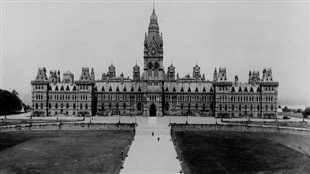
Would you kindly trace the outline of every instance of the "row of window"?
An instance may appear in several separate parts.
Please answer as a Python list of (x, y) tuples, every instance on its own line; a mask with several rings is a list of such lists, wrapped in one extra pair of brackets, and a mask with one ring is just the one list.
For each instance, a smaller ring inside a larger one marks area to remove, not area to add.
[[(108, 109), (125, 109), (127, 108), (127, 104), (125, 102), (122, 104), (116, 103), (112, 105), (112, 103), (108, 103), (107, 105)], [(186, 108), (183, 103), (181, 103), (180, 108), (183, 109), (193, 109), (192, 107), (194, 106), (197, 110), (199, 109), (199, 105), (197, 104), (193, 105), (192, 106), (190, 102), (187, 106)], [(143, 108), (144, 107), (142, 103), (138, 102), (140, 103), (137, 103), (137, 107), (136, 105), (138, 111), (141, 111)], [(165, 110), (168, 111), (170, 107), (170, 105), (167, 101), (164, 106)], [(105, 110), (105, 106), (103, 103), (101, 106), (102, 111), (103, 110)], [(204, 103), (202, 106), (203, 111), (204, 110), (206, 109), (206, 105)]]
[[(64, 108), (69, 109), (70, 107), (69, 103), (63, 104), (65, 103), (59, 103), (61, 104), (55, 103), (55, 106), (54, 104), (55, 109), (61, 108), (62, 109)], [(88, 104), (86, 103), (83, 105), (81, 102), (80, 105), (79, 109), (88, 109)], [(40, 110), (41, 108), (42, 110), (44, 106), (42, 102), (40, 105), (39, 107), (39, 105), (37, 102), (35, 105), (36, 110), (37, 108), (38, 110), (40, 106)], [(77, 109), (75, 102), (74, 104), (73, 102), (72, 109)], [(52, 108), (52, 104), (50, 102), (48, 105), (49, 110), (50, 109)]]
[(38, 89), (44, 89), (44, 86), (42, 85), (35, 85), (35, 87), (33, 88)]
[(35, 97), (36, 100), (43, 100), (43, 95), (41, 94), (36, 94)]
[[(232, 103), (231, 108), (232, 111), (236, 110), (243, 111), (241, 110), (246, 111), (248, 110), (248, 106), (246, 105), (245, 104), (243, 108), (242, 109), (242, 105), (241, 105), (236, 106), (236, 109), (234, 104), (233, 104)], [(226, 111), (228, 110), (228, 106), (226, 105), (223, 106), (222, 104), (219, 104), (219, 111), (224, 111), (222, 110)], [(253, 111), (254, 107), (253, 105), (250, 105), (249, 110), (252, 111)], [(265, 112), (266, 111), (268, 111), (269, 110), (269, 106), (267, 105), (265, 105)], [(258, 112), (260, 109), (264, 109), (264, 108), (260, 108), (260, 105), (256, 105), (258, 106), (256, 108)], [(270, 109), (272, 111), (274, 110), (274, 106), (272, 105), (270, 105)]]
[[(62, 95), (60, 94), (58, 95), (49, 95), (49, 99), (52, 100), (67, 100), (65, 101), (70, 100), (77, 100), (77, 95), (73, 94), (72, 95), (68, 94), (67, 95), (65, 94)], [(80, 100), (87, 100), (88, 98), (88, 97), (85, 93), (84, 95), (80, 95)]]
[[(254, 101), (258, 102), (262, 100), (261, 97), (257, 96), (256, 97), (252, 96), (230, 96), (232, 97), (226, 96), (219, 96), (218, 101), (221, 102), (228, 102), (230, 97), (230, 101), (237, 102), (235, 101), (240, 102), (244, 101), (247, 102), (254, 102)], [(264, 99), (264, 101), (269, 102), (275, 101), (274, 100), (273, 96), (267, 96)]]

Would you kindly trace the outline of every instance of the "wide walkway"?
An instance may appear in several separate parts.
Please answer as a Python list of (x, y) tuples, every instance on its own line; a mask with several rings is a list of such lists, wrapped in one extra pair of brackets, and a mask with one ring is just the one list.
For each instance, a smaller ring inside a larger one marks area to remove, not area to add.
[[(128, 156), (125, 160), (123, 168), (120, 173), (129, 174), (148, 173), (146, 174), (153, 173), (155, 174), (162, 173), (176, 174), (181, 172), (181, 166), (178, 159), (177, 160), (177, 155), (172, 142), (170, 134), (169, 122), (168, 118), (163, 117), (159, 118), (153, 117), (141, 117), (137, 120), (138, 126), (136, 129), (136, 134), (135, 139), (132, 144), (130, 150), (129, 148)], [(154, 136), (152, 136), (152, 132), (154, 132)]]

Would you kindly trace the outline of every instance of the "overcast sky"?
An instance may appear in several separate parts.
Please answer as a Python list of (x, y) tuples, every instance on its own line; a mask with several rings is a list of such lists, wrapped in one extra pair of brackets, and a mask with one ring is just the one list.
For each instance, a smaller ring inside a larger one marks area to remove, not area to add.
[[(279, 82), (279, 104), (309, 105), (309, 99), (310, 78), (309, 71), (309, 20), (309, 10), (310, 4), (306, 1), (290, 2), (278, 1), (195, 1), (190, 2), (174, 1), (156, 1), (155, 6), (159, 21), (160, 30), (163, 34), (164, 44), (164, 58), (165, 72), (171, 61), (175, 66), (177, 72), (182, 76), (192, 72), (192, 68), (197, 62), (207, 79), (212, 80), (214, 68), (227, 67), (228, 80), (234, 80), (234, 75), (238, 75), (240, 81), (248, 81), (249, 70), (259, 70), (261, 76), (263, 68), (271, 66), (274, 80)], [(38, 67), (46, 66), (48, 72), (52, 70), (60, 70), (61, 74), (68, 70), (75, 74), (75, 79), (79, 78), (82, 67), (86, 66), (95, 68), (96, 79), (100, 79), (102, 73), (106, 73), (109, 65), (113, 62), (118, 75), (123, 72), (127, 76), (132, 77), (132, 68), (137, 61), (139, 66), (143, 67), (143, 48), (144, 34), (147, 30), (149, 20), (152, 10), (152, 1), (121, 1), (117, 2), (89, 1), (59, 1), (50, 2), (46, 1), (3, 1), (2, 8), (1, 27), (2, 31), (1, 44), (1, 88), (10, 90), (15, 89), (22, 94), (31, 94), (31, 88), (30, 81), (35, 78)]]

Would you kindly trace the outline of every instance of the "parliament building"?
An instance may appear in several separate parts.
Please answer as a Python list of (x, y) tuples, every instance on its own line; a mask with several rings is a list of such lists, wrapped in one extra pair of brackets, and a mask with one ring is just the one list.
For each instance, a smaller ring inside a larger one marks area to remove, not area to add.
[(262, 78), (259, 71), (249, 71), (249, 77), (248, 82), (239, 82), (237, 75), (233, 81), (229, 81), (227, 78), (226, 68), (214, 69), (213, 80), (206, 80), (205, 75), (201, 73), (200, 68), (197, 64), (193, 67), (192, 75), (187, 75), (181, 78), (175, 71), (175, 67), (171, 64), (165, 72), (163, 61), (163, 38), (160, 32), (156, 13), (153, 8), (148, 28), (148, 32), (145, 34), (144, 45), (144, 64), (141, 68), (136, 64), (133, 68), (132, 78), (126, 77), (122, 74), (116, 76), (116, 69), (112, 64), (108, 69), (107, 73), (103, 73), (99, 80), (95, 78), (94, 68), (83, 67), (79, 79), (75, 80), (74, 75), (69, 71), (63, 74), (62, 80), (59, 71), (51, 71), (48, 78), (46, 68), (39, 68), (35, 79), (31, 81), (32, 89), (32, 100), (33, 116), (40, 116), (68, 115), (79, 116), (89, 116), (96, 115), (100, 116), (123, 115), (160, 116), (168, 115), (183, 116), (183, 115), (200, 116), (209, 116), (221, 118), (251, 117), (254, 118), (275, 118), (277, 113), (278, 82), (275, 82), (272, 76), (272, 72), (270, 68), (265, 68), (262, 72)]

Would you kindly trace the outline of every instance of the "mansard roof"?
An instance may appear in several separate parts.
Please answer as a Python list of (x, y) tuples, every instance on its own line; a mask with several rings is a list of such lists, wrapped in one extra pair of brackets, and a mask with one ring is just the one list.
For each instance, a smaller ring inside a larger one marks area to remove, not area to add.
[(208, 82), (196, 83), (190, 83), (186, 82), (182, 83), (170, 82), (165, 82), (164, 87), (164, 89), (168, 89), (169, 92), (182, 92), (182, 88), (183, 88), (183, 92), (189, 92), (193, 93), (198, 92), (210, 92), (211, 91), (212, 83)]
[(76, 86), (75, 84), (63, 83), (55, 83), (57, 84), (50, 83), (49, 85), (49, 89), (52, 91), (62, 91), (67, 92), (65, 91), (69, 92), (67, 91), (72, 91), (76, 90)]
[[(105, 92), (104, 89), (106, 89), (108, 89), (108, 92), (134, 92), (144, 91), (146, 90), (146, 86), (145, 83), (141, 82), (143, 83), (128, 82), (110, 82), (97, 81), (95, 86), (99, 89), (102, 89), (104, 90), (99, 91), (101, 90), (97, 91), (99, 92)], [(133, 88), (133, 91), (132, 90)]]
[(258, 92), (259, 85), (250, 84), (246, 83), (237, 83), (239, 84), (234, 84), (232, 87), (231, 92), (239, 93), (242, 92)]

